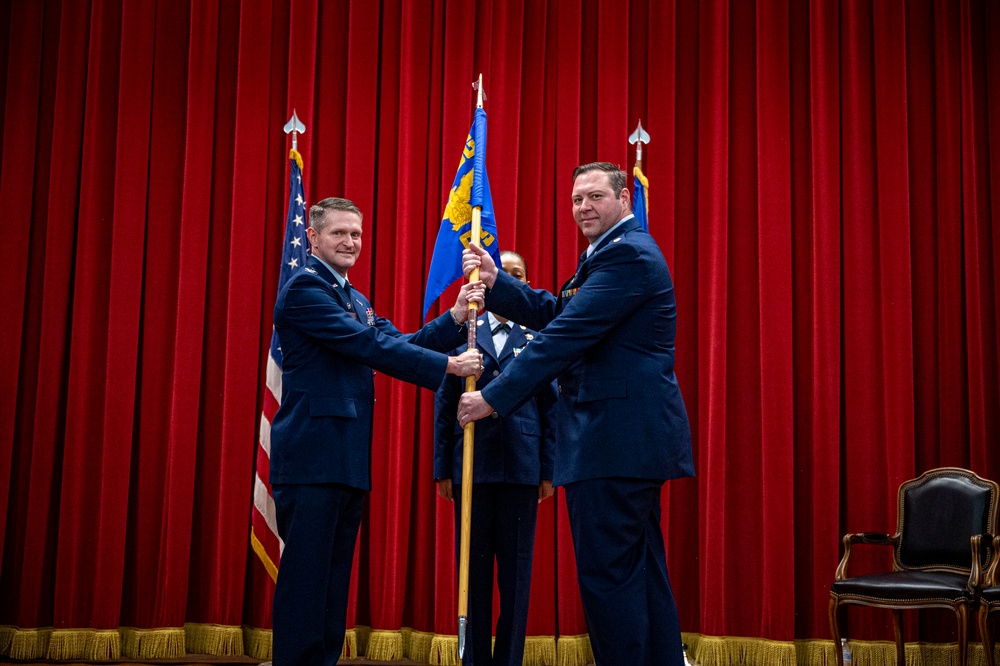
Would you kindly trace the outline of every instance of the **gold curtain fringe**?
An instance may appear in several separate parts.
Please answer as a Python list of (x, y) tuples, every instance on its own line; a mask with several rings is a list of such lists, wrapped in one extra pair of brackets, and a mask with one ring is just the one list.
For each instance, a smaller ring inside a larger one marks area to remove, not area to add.
[(246, 625), (242, 626), (243, 638), (244, 654), (249, 657), (263, 661), (267, 661), (271, 660), (272, 654), (272, 641), (273, 635), (271, 629), (260, 629)]
[[(247, 656), (264, 661), (271, 659), (272, 631), (267, 629), (188, 623), (183, 628), (141, 629), (127, 627), (111, 630), (0, 627), (0, 656), (20, 660), (58, 660), (111, 661), (123, 658), (144, 660), (182, 657), (190, 653), (223, 656)], [(716, 637), (684, 632), (682, 639), (688, 646), (688, 657), (699, 666), (836, 666), (836, 648), (830, 640), (771, 641), (757, 638)], [(404, 628), (398, 631), (372, 631), (369, 627), (358, 626), (346, 631), (344, 657), (389, 661), (404, 658), (437, 666), (458, 666), (456, 636), (435, 634)], [(577, 636), (529, 636), (525, 644), (524, 666), (584, 666), (594, 661), (588, 635)], [(906, 643), (905, 662), (907, 666), (958, 666), (958, 644)], [(890, 641), (858, 641), (850, 640), (854, 666), (895, 666), (895, 644)], [(984, 666), (985, 660), (981, 643), (969, 642), (968, 666)]]
[(431, 641), (428, 659), (428, 663), (437, 666), (459, 666), (458, 656), (457, 658), (458, 641), (456, 635), (434, 635)]
[[(425, 635), (429, 640), (427, 652), (422, 652), (412, 648), (407, 650), (407, 658), (420, 663), (430, 664), (434, 666), (460, 666), (457, 654), (458, 643), (456, 635), (442, 635), (426, 634), (409, 630), (416, 634), (421, 634), (420, 640), (423, 641)], [(526, 636), (523, 662), (524, 666), (555, 666), (557, 662), (557, 651), (556, 638), (552, 636)], [(589, 662), (581, 661), (572, 666), (583, 666)]]
[(122, 646), (121, 635), (117, 629), (105, 630), (81, 629), (60, 629), (52, 630), (45, 658), (55, 660), (107, 661), (120, 659)]
[(360, 657), (366, 654), (370, 637), (372, 632), (371, 628), (363, 625), (358, 625), (351, 629), (347, 630), (345, 640), (345, 649), (349, 645), (353, 651), (352, 657)]
[(49, 643), (53, 628), (22, 629), (12, 626), (2, 626), (0, 630), (0, 655), (8, 656), (14, 659), (23, 660), (38, 660), (44, 658), (48, 651)]
[(348, 629), (345, 633), (345, 637), (340, 658), (356, 658), (362, 655), (364, 653), (359, 651), (358, 633), (356, 629)]
[(404, 655), (403, 646), (403, 637), (401, 631), (372, 630), (365, 655), (369, 660), (380, 661), (389, 661), (402, 659)]
[(0, 655), (9, 655), (13, 639), (17, 632), (17, 628), (12, 626), (4, 625), (0, 627)]
[[(689, 645), (688, 656), (696, 666), (836, 666), (836, 647), (831, 640), (796, 640), (792, 642), (772, 641), (756, 638), (699, 636), (695, 634), (683, 634), (683, 641)], [(907, 643), (905, 647), (905, 666), (959, 666), (957, 643), (945, 644)], [(856, 641), (848, 639), (851, 647), (853, 666), (896, 666), (895, 645), (893, 641)], [(982, 644), (970, 642), (968, 648), (968, 666), (985, 666)]]
[(404, 647), (404, 653), (407, 659), (420, 663), (425, 664), (429, 663), (431, 648), (434, 637), (434, 633), (419, 631), (411, 628), (403, 627), (402, 632)]
[(553, 636), (530, 636), (525, 639), (523, 666), (556, 666), (557, 662), (557, 651), (556, 638)]
[[(937, 644), (915, 642), (905, 644), (905, 662), (907, 666), (959, 666), (957, 643)], [(896, 666), (895, 643), (891, 641), (853, 641), (848, 638), (852, 652), (852, 661), (855, 666)], [(982, 644), (977, 642), (969, 642), (967, 666), (985, 666), (985, 657)]]
[(577, 636), (559, 636), (556, 643), (557, 661), (557, 666), (582, 666), (594, 662), (593, 654), (588, 634)]
[(687, 645), (687, 649), (686, 653), (690, 660), (696, 653), (698, 644), (701, 638), (700, 634), (682, 632), (681, 637), (682, 643)]
[(186, 639), (187, 652), (191, 653), (218, 656), (244, 656), (243, 630), (241, 626), (194, 623), (185, 623), (184, 628)]
[(727, 637), (701, 637), (694, 655), (699, 666), (797, 666), (796, 651), (793, 643), (754, 638), (734, 639)]
[(836, 653), (832, 640), (800, 640), (794, 641), (798, 666), (837, 666)]
[(122, 654), (125, 658), (134, 659), (150, 659), (173, 658), (186, 656), (186, 641), (184, 628), (141, 629), (129, 627), (123, 627), (119, 629), (122, 641)]

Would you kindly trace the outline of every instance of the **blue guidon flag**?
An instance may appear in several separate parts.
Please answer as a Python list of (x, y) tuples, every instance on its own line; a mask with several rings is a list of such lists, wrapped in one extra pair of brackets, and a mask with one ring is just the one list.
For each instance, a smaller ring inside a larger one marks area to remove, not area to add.
[(635, 217), (641, 224), (644, 230), (648, 231), (648, 181), (641, 168), (637, 165), (633, 169), (633, 187), (632, 210)]
[(451, 283), (462, 277), (462, 252), (471, 242), (472, 207), (481, 207), (481, 231), (479, 245), (489, 252), (497, 266), (501, 265), (494, 212), (486, 168), (487, 120), (485, 110), (477, 108), (445, 209), (432, 257), (423, 304), (423, 317), (426, 318), (431, 306)]

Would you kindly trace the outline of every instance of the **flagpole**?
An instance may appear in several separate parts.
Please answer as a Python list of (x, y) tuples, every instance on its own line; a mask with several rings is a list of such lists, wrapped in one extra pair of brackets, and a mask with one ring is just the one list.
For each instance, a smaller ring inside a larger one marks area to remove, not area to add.
[[(468, 584), (470, 556), (472, 495), (474, 441), (475, 423), (471, 421), (464, 426), (460, 545), (459, 556), (458, 611), (458, 660), (463, 661), (468, 627)], [(467, 322), (468, 340), (468, 349), (476, 349), (477, 321), (477, 307), (472, 301), (468, 305), (469, 310)], [(472, 208), (472, 223), (470, 243), (481, 247), (481, 219), (482, 205)], [(477, 109), (483, 108), (483, 95), (482, 74), (475, 85), (477, 89)], [(472, 392), (476, 390), (476, 376), (467, 376), (465, 392)], [(475, 268), (470, 274), (469, 282), (479, 281), (479, 269)]]
[[(261, 470), (267, 469), (268, 454), (266, 444), (270, 437), (271, 424), (281, 400), (280, 380), (282, 359), (277, 338), (272, 326), (272, 334), (268, 350), (265, 377), (265, 390), (270, 394), (271, 400), (265, 400), (261, 414), (257, 448), (250, 538), (251, 548), (260, 560), (273, 584), (276, 580), (280, 564), (280, 541), (273, 518), (275, 511), (272, 490)], [(303, 245), (291, 242), (299, 233), (295, 228), (305, 217), (305, 205), (301, 174), (303, 166), (301, 155), (297, 151), (297, 135), (307, 130), (294, 111), (283, 131), (292, 135), (292, 147), (289, 153), (289, 197), (284, 229), (284, 239), (277, 287), (278, 291), (304, 263), (307, 255)]]
[[(636, 128), (628, 139), (630, 144), (636, 145), (636, 158), (633, 170), (633, 213), (642, 223), (643, 228), (648, 230), (648, 182), (643, 171), (643, 145), (649, 143), (651, 136), (643, 129), (640, 118)], [(638, 188), (641, 183), (642, 189), (642, 197), (640, 202)], [(642, 207), (641, 212), (636, 210), (636, 206), (641, 203)]]

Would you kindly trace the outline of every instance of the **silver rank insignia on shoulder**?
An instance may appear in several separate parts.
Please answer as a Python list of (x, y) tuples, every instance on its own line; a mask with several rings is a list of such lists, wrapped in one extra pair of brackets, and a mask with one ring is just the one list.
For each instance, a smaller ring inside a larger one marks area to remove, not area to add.
[(620, 241), (621, 239), (621, 237), (618, 237), (614, 239), (610, 242), (616, 243)]
[(304, 270), (309, 273), (314, 275), (318, 272), (314, 269), (310, 267), (304, 267)]

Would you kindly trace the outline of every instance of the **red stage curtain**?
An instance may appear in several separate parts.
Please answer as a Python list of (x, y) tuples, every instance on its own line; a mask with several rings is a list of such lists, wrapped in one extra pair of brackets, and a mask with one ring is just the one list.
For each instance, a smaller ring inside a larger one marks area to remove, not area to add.
[[(525, 255), (534, 287), (554, 289), (570, 274), (585, 243), (569, 215), (570, 171), (581, 162), (607, 159), (630, 169), (633, 153), (625, 140), (640, 117), (652, 136), (644, 161), (650, 184), (650, 227), (670, 263), (678, 298), (677, 369), (694, 432), (698, 477), (669, 483), (663, 497), (669, 565), (685, 633), (790, 642), (828, 637), (827, 595), (844, 531), (893, 531), (897, 485), (929, 468), (954, 464), (1000, 480), (1000, 276), (1000, 41), (1000, 8), (988, 0), (652, 0), (524, 1), (116, 0), (33, 0), (0, 6), (0, 262), (5, 311), (0, 326), (0, 655), (27, 658), (163, 657), (190, 652), (266, 655), (271, 596), (268, 578), (248, 548), (254, 457), (287, 194), (287, 138), (280, 130), (294, 108), (308, 129), (299, 139), (307, 197), (348, 196), (365, 212), (365, 249), (350, 278), (403, 331), (419, 327), (423, 288), (442, 209), (472, 117), (474, 77), (484, 74), (490, 135), (488, 162), (501, 244)], [(372, 492), (357, 552), (351, 607), (351, 653), (441, 661), (453, 651), (457, 609), (452, 509), (436, 497), (432, 477), (432, 394), (379, 375)], [(540, 508), (529, 629), (532, 655), (587, 655), (566, 510), (559, 494)], [(912, 640), (954, 641), (947, 624), (930, 610), (907, 622)], [(850, 636), (888, 640), (887, 616), (851, 612)], [(702, 663), (721, 663), (720, 644), (707, 640)], [(886, 560), (860, 552), (858, 569)]]

